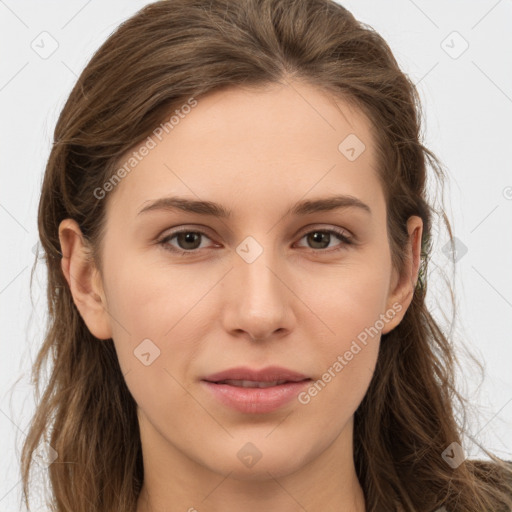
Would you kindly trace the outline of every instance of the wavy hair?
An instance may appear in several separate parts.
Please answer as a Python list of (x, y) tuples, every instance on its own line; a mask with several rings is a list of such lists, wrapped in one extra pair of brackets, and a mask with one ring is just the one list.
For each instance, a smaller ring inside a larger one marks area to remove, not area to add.
[[(454, 470), (440, 455), (452, 442), (462, 443), (463, 427), (455, 419), (465, 402), (455, 385), (456, 358), (453, 345), (426, 307), (427, 267), (432, 251), (432, 225), (435, 214), (440, 216), (453, 242), (450, 224), (442, 208), (437, 211), (428, 197), (427, 178), (443, 183), (443, 169), (435, 155), (422, 144), (420, 99), (415, 85), (400, 69), (386, 41), (370, 27), (356, 20), (348, 10), (331, 0), (164, 0), (147, 5), (117, 28), (91, 58), (73, 88), (59, 116), (45, 172), (38, 211), (38, 228), (47, 270), (48, 327), (31, 375), (39, 398), (21, 456), (24, 500), (29, 507), (32, 455), (44, 440), (58, 453), (58, 462), (48, 467), (53, 512), (134, 512), (143, 481), (142, 451), (135, 402), (124, 381), (112, 340), (98, 341), (87, 328), (76, 307), (62, 271), (58, 226), (64, 218), (76, 219), (90, 248), (90, 257), (101, 270), (101, 243), (104, 237), (106, 200), (99, 200), (94, 192), (113, 176), (123, 154), (140, 143), (178, 106), (216, 90), (238, 86), (251, 87), (301, 80), (353, 104), (370, 119), (377, 149), (379, 174), (386, 200), (388, 234), (394, 268), (401, 272), (405, 261), (408, 238), (406, 223), (410, 215), (419, 215), (424, 222), (419, 280), (412, 301), (400, 325), (383, 336), (375, 372), (366, 395), (354, 416), (354, 461), (369, 511), (433, 511), (443, 506), (449, 511), (511, 511), (511, 468), (491, 453), (486, 461), (466, 460)], [(42, 379), (45, 363), (50, 367), (48, 379)]]

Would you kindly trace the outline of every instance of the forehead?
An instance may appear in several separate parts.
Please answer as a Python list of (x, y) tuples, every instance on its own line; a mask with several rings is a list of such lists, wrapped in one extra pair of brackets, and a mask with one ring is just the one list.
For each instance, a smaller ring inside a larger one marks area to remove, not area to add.
[[(113, 191), (112, 203), (132, 218), (145, 202), (167, 195), (184, 195), (194, 199), (203, 198), (230, 205), (238, 204), (254, 211), (277, 202), (325, 193), (342, 193), (365, 198), (365, 202), (375, 202), (381, 194), (377, 174), (374, 143), (369, 122), (362, 112), (347, 102), (310, 85), (295, 82), (255, 88), (234, 87), (214, 92), (198, 99), (195, 107), (184, 110), (176, 117), (173, 126), (157, 138), (153, 134), (151, 148), (140, 157), (140, 150), (146, 141), (126, 154), (119, 167), (126, 163), (134, 151), (139, 154), (139, 159)], [(163, 121), (169, 120), (173, 110)]]

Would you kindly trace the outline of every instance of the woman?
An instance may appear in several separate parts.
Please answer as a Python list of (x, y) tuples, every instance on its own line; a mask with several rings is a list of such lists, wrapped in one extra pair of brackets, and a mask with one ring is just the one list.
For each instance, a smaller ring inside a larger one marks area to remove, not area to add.
[(418, 95), (411, 81), (402, 73), (384, 40), (331, 0), (169, 0), (148, 5), (117, 29), (94, 55), (77, 82), (58, 120), (39, 205), (39, 230), (48, 268), (49, 331), (34, 368), (36, 378), (50, 356), (53, 368), (21, 455), (26, 499), (32, 454), (44, 447), (56, 512), (273, 510), (344, 511), (504, 511), (512, 508), (510, 467), (491, 454), (488, 462), (469, 461), (462, 450), (462, 430), (455, 420), (455, 407), (462, 399), (454, 387), (452, 346), (425, 306), (433, 210), (426, 197), (427, 164), (440, 180), (443, 173), (434, 155), (421, 144)]

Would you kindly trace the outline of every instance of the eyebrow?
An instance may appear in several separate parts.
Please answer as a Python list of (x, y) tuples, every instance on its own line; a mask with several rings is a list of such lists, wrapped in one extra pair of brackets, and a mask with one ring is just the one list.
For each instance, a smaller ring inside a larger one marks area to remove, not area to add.
[[(137, 215), (147, 212), (158, 210), (171, 211), (178, 210), (196, 214), (221, 218), (231, 218), (232, 211), (215, 202), (199, 200), (193, 200), (180, 197), (163, 197), (153, 201), (146, 201), (147, 205), (140, 210)], [(371, 215), (371, 210), (369, 206), (356, 197), (349, 195), (336, 195), (328, 197), (311, 200), (306, 200), (300, 201), (293, 205), (285, 212), (285, 216), (292, 215), (297, 216), (306, 215), (318, 212), (330, 211), (338, 209), (356, 208)]]

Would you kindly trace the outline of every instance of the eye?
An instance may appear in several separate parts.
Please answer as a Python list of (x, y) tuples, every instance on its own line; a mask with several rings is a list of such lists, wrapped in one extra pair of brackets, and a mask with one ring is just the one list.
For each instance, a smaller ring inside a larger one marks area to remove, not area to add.
[[(308, 243), (313, 245), (309, 248), (314, 252), (332, 252), (342, 250), (348, 245), (354, 244), (351, 236), (346, 231), (339, 229), (314, 229), (302, 235), (301, 240), (306, 238)], [(205, 247), (200, 245), (203, 237), (211, 240), (204, 232), (190, 229), (183, 229), (169, 234), (156, 243), (164, 248), (164, 249), (180, 255), (190, 255)], [(332, 235), (342, 242), (342, 243), (326, 251), (330, 244), (333, 240)], [(176, 238), (177, 247), (169, 242)]]
[[(337, 229), (315, 229), (304, 234), (300, 239), (306, 238), (308, 243), (312, 245), (313, 252), (330, 252), (344, 249), (346, 245), (351, 245), (353, 242), (350, 235), (343, 230)], [(319, 251), (316, 249), (323, 249), (327, 248), (333, 239), (332, 235), (343, 242), (328, 251)]]
[[(189, 229), (182, 229), (184, 230), (176, 231), (166, 236), (158, 242), (164, 249), (184, 255), (185, 254), (194, 252), (201, 248), (202, 248), (200, 242), (202, 237), (210, 238), (201, 231), (196, 231)], [(168, 243), (175, 238), (179, 246), (176, 247)]]

